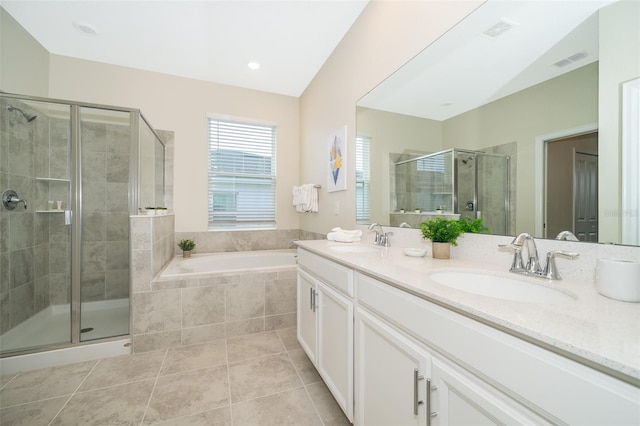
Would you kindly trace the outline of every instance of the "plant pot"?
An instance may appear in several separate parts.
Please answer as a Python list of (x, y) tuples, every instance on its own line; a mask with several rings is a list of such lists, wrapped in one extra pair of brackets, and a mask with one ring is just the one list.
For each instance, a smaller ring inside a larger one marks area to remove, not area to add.
[(183, 258), (190, 258), (191, 256), (191, 250), (187, 251), (183, 251)]
[(436, 259), (450, 259), (450, 253), (451, 243), (446, 243), (432, 242), (432, 257)]

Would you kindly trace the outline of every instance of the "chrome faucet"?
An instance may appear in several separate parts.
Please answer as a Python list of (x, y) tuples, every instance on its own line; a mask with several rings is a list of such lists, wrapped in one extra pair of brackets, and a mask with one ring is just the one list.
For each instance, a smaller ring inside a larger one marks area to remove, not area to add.
[[(373, 223), (367, 228), (370, 230), (375, 230), (374, 246), (375, 245), (386, 247), (390, 247), (390, 239), (389, 237), (393, 235), (393, 232), (387, 232), (385, 233), (383, 227), (378, 223)], [(374, 228), (378, 228), (377, 230)]]
[(526, 247), (528, 257), (527, 262), (525, 266), (525, 270), (527, 274), (533, 275), (537, 274), (541, 272), (541, 267), (539, 261), (536, 244), (534, 238), (530, 234), (526, 233), (522, 233), (515, 237), (511, 244), (522, 248), (523, 246)]
[[(529, 233), (521, 233), (513, 239), (511, 243), (507, 245), (500, 245), (499, 249), (503, 251), (514, 253), (514, 257), (511, 265), (510, 272), (526, 274), (532, 276), (546, 278), (552, 280), (562, 280), (555, 263), (555, 257), (561, 257), (567, 259), (575, 259), (579, 257), (579, 253), (563, 251), (550, 251), (547, 255), (547, 260), (544, 268), (541, 267), (534, 238)], [(527, 249), (527, 261), (526, 266), (523, 261), (522, 252), (523, 247)]]

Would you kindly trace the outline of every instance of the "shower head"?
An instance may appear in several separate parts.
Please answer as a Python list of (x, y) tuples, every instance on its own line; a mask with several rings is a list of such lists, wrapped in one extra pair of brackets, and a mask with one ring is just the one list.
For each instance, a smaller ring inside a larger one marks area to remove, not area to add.
[(28, 114), (26, 113), (22, 110), (16, 107), (11, 106), (7, 106), (7, 110), (10, 112), (17, 111), (21, 113), (23, 117), (28, 121), (26, 122), (31, 122), (35, 120), (37, 117), (37, 115)]
[(465, 166), (468, 162), (473, 160), (474, 158), (473, 156), (469, 156), (468, 158), (461, 160), (464, 165), (465, 163)]

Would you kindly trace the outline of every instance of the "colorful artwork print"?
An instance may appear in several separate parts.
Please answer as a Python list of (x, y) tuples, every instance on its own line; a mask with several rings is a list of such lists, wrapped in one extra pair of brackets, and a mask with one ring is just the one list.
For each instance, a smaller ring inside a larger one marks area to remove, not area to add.
[(346, 125), (344, 128), (336, 132), (331, 138), (329, 142), (329, 167), (328, 192), (346, 190), (346, 157)]
[(330, 151), (330, 164), (334, 185), (337, 184), (338, 178), (342, 165), (341, 141), (339, 140), (337, 134), (334, 138), (334, 142)]

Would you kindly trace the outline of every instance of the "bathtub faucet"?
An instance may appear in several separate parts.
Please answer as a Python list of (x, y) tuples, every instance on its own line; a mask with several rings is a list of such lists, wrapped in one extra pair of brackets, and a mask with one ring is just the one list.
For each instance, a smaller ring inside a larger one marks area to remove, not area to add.
[(289, 240), (288, 245), (290, 247), (291, 247), (295, 246), (295, 242), (299, 241), (299, 239), (291, 239), (293, 240)]

